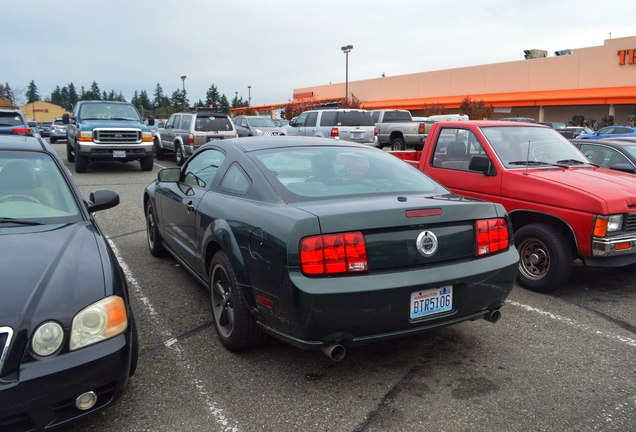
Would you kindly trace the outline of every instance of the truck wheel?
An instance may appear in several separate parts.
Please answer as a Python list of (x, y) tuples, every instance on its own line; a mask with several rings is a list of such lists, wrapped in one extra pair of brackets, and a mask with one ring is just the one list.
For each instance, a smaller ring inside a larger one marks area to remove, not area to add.
[(152, 171), (154, 164), (154, 159), (153, 155), (150, 155), (140, 159), (140, 163), (142, 171)]
[(394, 138), (391, 142), (391, 149), (394, 151), (399, 151), (406, 150), (406, 146), (405, 141), (401, 138), (397, 137), (399, 138)]
[(178, 166), (182, 166), (185, 161), (185, 160), (182, 147), (179, 143), (175, 143), (175, 156), (176, 162)]
[(78, 173), (83, 173), (87, 172), (88, 161), (88, 157), (81, 155), (79, 152), (75, 151), (75, 171)]
[(165, 151), (160, 145), (158, 140), (156, 138), (154, 143), (155, 149), (155, 153), (158, 161), (159, 160), (164, 160), (165, 156)]
[(571, 248), (565, 236), (556, 228), (550, 225), (542, 224), (530, 224), (521, 228), (514, 233), (514, 238), (520, 258), (516, 281), (523, 287), (534, 292), (544, 293), (554, 291), (568, 280), (572, 272), (573, 266), (573, 257)]
[(67, 159), (69, 163), (73, 163), (75, 160), (73, 149), (72, 145), (67, 141), (66, 147), (67, 153)]

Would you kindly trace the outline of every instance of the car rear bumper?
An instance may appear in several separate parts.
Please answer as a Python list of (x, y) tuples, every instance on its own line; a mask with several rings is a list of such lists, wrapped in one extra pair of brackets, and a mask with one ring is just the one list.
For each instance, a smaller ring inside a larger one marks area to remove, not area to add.
[[(116, 402), (123, 393), (128, 382), (131, 354), (130, 344), (126, 344), (127, 336), (123, 334), (114, 338), (77, 351), (47, 359), (20, 364), (19, 377), (7, 376), (0, 380), (0, 431), (42, 430), (65, 424), (94, 413), (102, 411)], [(91, 390), (97, 394), (97, 402), (92, 408), (83, 411), (75, 407), (75, 401), (78, 396)]]
[[(257, 304), (259, 315), (257, 319), (265, 331), (298, 347), (306, 349), (318, 349), (328, 343), (336, 341), (346, 346), (360, 345), (375, 341), (405, 336), (482, 317), (502, 306), (513, 287), (518, 268), (518, 253), (512, 246), (508, 251), (474, 261), (424, 268), (409, 269), (349, 277), (338, 277), (314, 279), (305, 277), (297, 270), (290, 270), (288, 279), (283, 285), (280, 298), (274, 301), (274, 308), (269, 309)], [(410, 302), (412, 292), (447, 286), (453, 285), (453, 310), (417, 319), (410, 319)]]

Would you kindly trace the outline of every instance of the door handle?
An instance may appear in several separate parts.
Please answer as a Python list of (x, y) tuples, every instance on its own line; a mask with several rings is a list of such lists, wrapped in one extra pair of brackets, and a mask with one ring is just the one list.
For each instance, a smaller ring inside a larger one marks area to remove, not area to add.
[(190, 213), (195, 210), (195, 208), (191, 200), (187, 205), (186, 203), (187, 212)]

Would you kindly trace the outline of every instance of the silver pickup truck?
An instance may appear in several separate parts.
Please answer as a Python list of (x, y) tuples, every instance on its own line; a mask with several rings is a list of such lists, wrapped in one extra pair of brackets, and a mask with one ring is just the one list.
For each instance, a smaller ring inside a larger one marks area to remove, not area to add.
[(421, 150), (426, 137), (426, 133), (430, 126), (425, 122), (413, 121), (410, 112), (405, 110), (373, 110), (371, 115), (378, 129), (378, 140), (379, 148), (389, 144), (393, 151), (405, 150), (409, 147), (413, 147), (417, 150)]

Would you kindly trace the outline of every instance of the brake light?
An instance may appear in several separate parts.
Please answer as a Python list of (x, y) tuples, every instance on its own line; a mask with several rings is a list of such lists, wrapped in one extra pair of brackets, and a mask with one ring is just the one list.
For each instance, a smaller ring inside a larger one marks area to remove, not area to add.
[(300, 264), (302, 272), (309, 275), (326, 275), (342, 273), (362, 272), (368, 270), (368, 265), (365, 240), (362, 232), (351, 232), (349, 233), (333, 234), (308, 237), (301, 240), (300, 249)]
[(188, 138), (188, 142), (189, 144), (193, 144), (194, 142), (194, 138), (193, 134), (189, 134)]
[(333, 127), (331, 131), (331, 136), (334, 137), (339, 137), (339, 129), (337, 127)]
[(12, 128), (12, 131), (17, 134), (26, 135), (30, 135), (32, 132), (30, 128), (18, 127), (14, 127), (16, 128)]
[(424, 123), (420, 123), (419, 126), (418, 130), (418, 134), (424, 134), (425, 132), (425, 125)]
[(378, 132), (378, 128), (376, 127), (374, 127), (374, 136), (376, 136), (377, 138)]
[(480, 256), (496, 252), (507, 248), (509, 244), (509, 239), (508, 226), (506, 220), (502, 218), (496, 218), (498, 219), (478, 220), (476, 223), (476, 255)]
[(59, 128), (57, 126), (53, 125), (50, 127), (50, 130), (53, 130)]

